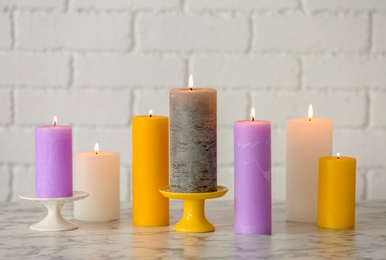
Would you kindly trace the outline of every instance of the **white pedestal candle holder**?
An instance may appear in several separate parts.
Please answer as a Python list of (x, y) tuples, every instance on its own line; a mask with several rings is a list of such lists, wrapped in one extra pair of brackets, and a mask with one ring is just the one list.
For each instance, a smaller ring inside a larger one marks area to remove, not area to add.
[(47, 215), (44, 219), (37, 223), (30, 226), (30, 229), (34, 230), (43, 231), (63, 231), (76, 229), (79, 227), (74, 224), (69, 222), (63, 218), (60, 211), (64, 204), (83, 199), (87, 197), (88, 193), (80, 191), (73, 191), (73, 197), (55, 198), (42, 198), (36, 197), (34, 193), (19, 194), (19, 198), (27, 200), (39, 204), (44, 204), (48, 211)]

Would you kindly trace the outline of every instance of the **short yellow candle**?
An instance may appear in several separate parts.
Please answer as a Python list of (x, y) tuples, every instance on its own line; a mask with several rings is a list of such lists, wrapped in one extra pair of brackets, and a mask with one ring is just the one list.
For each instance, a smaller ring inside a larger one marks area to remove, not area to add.
[(169, 144), (168, 121), (168, 117), (164, 116), (153, 116), (151, 110), (148, 115), (132, 117), (132, 220), (134, 225), (139, 226), (164, 226), (169, 225), (169, 200), (162, 195), (159, 191), (162, 187), (169, 185)]
[(342, 157), (338, 155), (335, 157), (320, 157), (319, 162), (318, 191), (318, 215), (317, 224), (319, 228), (338, 229), (353, 229), (355, 226), (355, 198), (356, 176), (356, 158)]

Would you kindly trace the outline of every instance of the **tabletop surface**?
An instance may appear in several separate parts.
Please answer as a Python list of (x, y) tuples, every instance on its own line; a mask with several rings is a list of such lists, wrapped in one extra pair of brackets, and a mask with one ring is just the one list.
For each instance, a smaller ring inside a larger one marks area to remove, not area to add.
[(22, 201), (15, 203), (2, 203), (0, 219), (0, 259), (164, 259), (304, 259), (335, 259), (339, 258), (354, 259), (386, 259), (386, 201), (364, 202), (357, 203), (356, 214), (356, 230), (339, 231), (320, 229), (314, 224), (287, 222), (285, 218), (285, 203), (273, 203), (273, 234), (268, 236), (251, 235), (235, 235), (233, 229), (233, 201), (225, 201), (207, 200), (206, 205), (206, 216), (216, 227), (215, 232), (203, 233), (181, 233), (173, 231), (173, 225), (182, 217), (182, 201), (171, 200), (170, 226), (149, 228), (145, 227), (133, 227), (131, 221), (131, 202), (125, 202), (121, 203), (121, 220), (104, 223), (91, 223), (73, 220), (73, 209), (72, 204), (66, 204), (62, 210), (63, 216), (80, 227), (76, 230), (59, 232), (43, 232), (30, 230), (29, 225), (36, 223), (45, 217), (46, 213), (45, 207), (28, 201)]

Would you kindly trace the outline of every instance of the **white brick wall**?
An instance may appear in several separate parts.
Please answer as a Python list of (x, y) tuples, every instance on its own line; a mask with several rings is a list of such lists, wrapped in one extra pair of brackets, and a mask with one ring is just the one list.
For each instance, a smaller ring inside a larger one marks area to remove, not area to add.
[(16, 48), (24, 50), (43, 50), (62, 49), (86, 51), (115, 50), (129, 50), (131, 29), (130, 22), (130, 15), (126, 14), (113, 14), (108, 16), (95, 14), (59, 13), (39, 13), (17, 12), (15, 16), (17, 23), (18, 30), (16, 32)]
[(131, 200), (131, 115), (146, 114), (151, 107), (158, 114), (168, 115), (168, 92), (170, 88), (185, 87), (189, 73), (193, 72), (196, 86), (218, 88), (218, 184), (228, 186), (230, 191), (223, 199), (233, 199), (233, 121), (248, 118), (251, 105), (256, 108), (258, 118), (272, 121), (272, 166), (273, 200), (285, 200), (285, 120), (294, 117), (306, 117), (308, 103), (314, 104), (315, 116), (330, 118), (334, 121), (334, 142), (333, 151), (357, 158), (357, 200), (386, 199), (386, 158), (386, 0), (278, 0), (274, 1), (256, 0), (110, 0), (0, 0), (0, 201), (18, 200), (18, 193), (34, 189), (34, 126), (51, 123), (53, 115), (57, 114), (60, 123), (73, 125), (73, 152), (91, 150), (97, 141), (103, 150), (118, 151), (121, 156), (121, 200)]

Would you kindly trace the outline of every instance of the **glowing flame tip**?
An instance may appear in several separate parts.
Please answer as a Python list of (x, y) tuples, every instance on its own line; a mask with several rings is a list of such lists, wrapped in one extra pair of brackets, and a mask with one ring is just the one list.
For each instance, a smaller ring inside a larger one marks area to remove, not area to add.
[(308, 116), (310, 122), (311, 121), (313, 116), (313, 108), (311, 103), (309, 106), (308, 112)]
[(252, 107), (251, 112), (251, 118), (253, 122), (255, 118), (255, 109), (256, 108)]
[(192, 90), (193, 86), (193, 78), (191, 73), (189, 77), (189, 81), (188, 85), (191, 90)]

